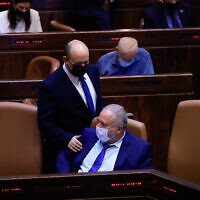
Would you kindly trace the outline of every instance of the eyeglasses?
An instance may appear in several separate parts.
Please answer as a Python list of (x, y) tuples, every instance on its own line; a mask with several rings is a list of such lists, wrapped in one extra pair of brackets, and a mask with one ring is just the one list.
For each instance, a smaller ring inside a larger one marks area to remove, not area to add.
[(88, 65), (89, 64), (88, 60), (87, 62), (79, 63), (72, 63), (70, 59), (69, 58), (67, 59), (71, 66), (75, 65), (84, 66)]

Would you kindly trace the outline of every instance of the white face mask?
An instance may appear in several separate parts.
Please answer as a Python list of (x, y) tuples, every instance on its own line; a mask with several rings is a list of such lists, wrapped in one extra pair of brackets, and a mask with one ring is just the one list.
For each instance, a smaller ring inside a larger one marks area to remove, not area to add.
[(98, 127), (97, 125), (96, 128), (96, 134), (99, 140), (103, 143), (104, 143), (110, 140), (110, 138), (108, 136), (108, 129)]

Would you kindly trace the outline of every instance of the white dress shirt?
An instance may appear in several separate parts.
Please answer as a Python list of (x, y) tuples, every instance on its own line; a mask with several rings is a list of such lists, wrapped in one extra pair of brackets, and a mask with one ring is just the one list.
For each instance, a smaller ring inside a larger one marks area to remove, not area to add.
[[(118, 154), (123, 140), (124, 135), (120, 140), (110, 145), (113, 147), (111, 147), (106, 150), (104, 158), (102, 164), (99, 169), (98, 171), (113, 171)], [(92, 166), (98, 155), (99, 155), (103, 148), (103, 146), (100, 140), (99, 139), (89, 152), (84, 159), (82, 163), (78, 172), (88, 172)], [(125, 136), (125, 133), (124, 134)]]
[(17, 25), (15, 29), (11, 29), (9, 26), (10, 23), (8, 19), (8, 10), (0, 12), (0, 33), (10, 33), (27, 32), (42, 32), (41, 22), (40, 21), (40, 17), (38, 11), (34, 10), (35, 9), (30, 9), (31, 23), (30, 27), (26, 32), (25, 27), (25, 21), (23, 19), (19, 21), (17, 21)]
[[(75, 87), (79, 93), (83, 100), (86, 105), (87, 106), (88, 106), (87, 104), (87, 100), (81, 83), (79, 79), (79, 77), (75, 76), (69, 72), (69, 71), (65, 65), (65, 62), (63, 65), (63, 69)], [(93, 102), (95, 110), (96, 110), (96, 104), (97, 96), (93, 85), (88, 75), (87, 74), (86, 72), (84, 75), (84, 77), (90, 91), (90, 93), (92, 97)]]

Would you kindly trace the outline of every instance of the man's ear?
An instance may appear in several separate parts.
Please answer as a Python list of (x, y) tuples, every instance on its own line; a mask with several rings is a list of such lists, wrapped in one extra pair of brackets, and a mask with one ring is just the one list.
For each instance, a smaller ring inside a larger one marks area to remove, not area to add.
[(64, 63), (65, 62), (67, 61), (67, 57), (65, 56), (62, 57)]
[(123, 126), (121, 124), (118, 128), (118, 131), (121, 131), (119, 132), (123, 131)]

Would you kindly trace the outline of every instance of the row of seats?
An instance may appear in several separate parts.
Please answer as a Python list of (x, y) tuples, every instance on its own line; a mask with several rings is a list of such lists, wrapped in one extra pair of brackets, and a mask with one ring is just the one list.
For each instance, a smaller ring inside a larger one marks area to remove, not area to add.
[[(12, 176), (17, 175), (36, 174), (40, 174), (42, 169), (42, 147), (41, 138), (37, 123), (37, 107), (35, 106), (14, 102), (0, 102), (0, 158), (1, 162), (0, 169), (0, 176)], [(148, 140), (147, 139), (146, 129), (144, 123), (132, 119), (128, 119), (128, 130), (144, 140)], [(95, 117), (91, 124), (91, 127), (96, 127), (97, 121)]]
[[(42, 147), (40, 135), (37, 124), (37, 107), (21, 103), (11, 102), (0, 102), (0, 158), (1, 162), (0, 169), (0, 176), (7, 176), (31, 174), (40, 174), (42, 167)], [(200, 162), (199, 156), (200, 150), (199, 141), (200, 137), (199, 130), (200, 126), (199, 122), (200, 112), (200, 100), (189, 100), (180, 102), (177, 108), (170, 141), (168, 156), (168, 173), (178, 177), (195, 183), (200, 184), (200, 176), (199, 172)], [(128, 119), (128, 130), (142, 139), (147, 140), (145, 124), (132, 119)], [(91, 127), (95, 127), (97, 123), (96, 117), (91, 123)]]
[(38, 79), (38, 80), (42, 79), (41, 80), (45, 78), (50, 74), (56, 70), (60, 65), (60, 61), (58, 59), (48, 56), (38, 56), (34, 58), (33, 58), (28, 65), (27, 70), (25, 75), (25, 79), (30, 80)]

